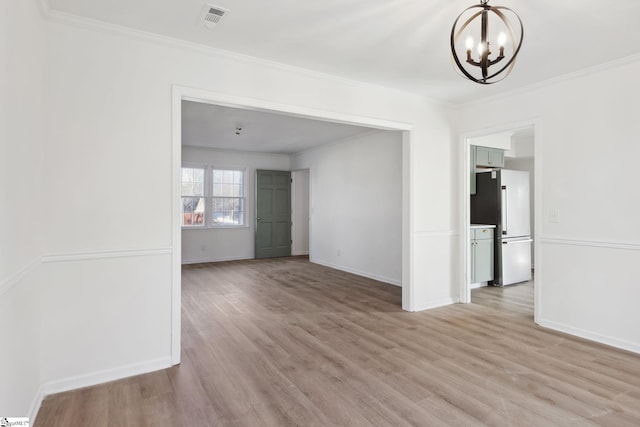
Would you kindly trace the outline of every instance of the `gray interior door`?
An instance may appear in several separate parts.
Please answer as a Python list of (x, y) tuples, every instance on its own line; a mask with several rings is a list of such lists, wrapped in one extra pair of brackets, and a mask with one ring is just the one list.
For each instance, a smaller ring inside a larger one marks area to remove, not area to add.
[(256, 221), (255, 248), (256, 258), (282, 257), (291, 255), (291, 172), (285, 171), (256, 170)]

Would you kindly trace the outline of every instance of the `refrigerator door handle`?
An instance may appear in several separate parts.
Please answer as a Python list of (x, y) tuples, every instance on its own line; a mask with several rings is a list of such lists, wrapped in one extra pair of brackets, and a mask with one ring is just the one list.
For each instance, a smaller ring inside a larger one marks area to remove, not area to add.
[(508, 204), (507, 201), (507, 186), (503, 185), (501, 188), (502, 195), (501, 200), (501, 212), (502, 234), (507, 235), (508, 224), (507, 222), (508, 217), (507, 208)]
[(526, 240), (519, 240), (503, 241), (502, 243), (503, 245), (521, 243), (530, 243), (534, 241), (532, 239), (528, 239)]

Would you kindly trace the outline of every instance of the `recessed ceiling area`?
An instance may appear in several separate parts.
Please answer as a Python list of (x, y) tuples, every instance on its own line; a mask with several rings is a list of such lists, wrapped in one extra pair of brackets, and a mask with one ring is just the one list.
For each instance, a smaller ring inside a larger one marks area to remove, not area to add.
[(232, 150), (284, 154), (294, 154), (327, 143), (338, 141), (361, 134), (372, 132), (371, 128), (298, 117), (270, 112), (251, 110), (183, 100), (182, 105), (182, 145)]
[(120, 0), (42, 0), (49, 3), (53, 13), (71, 14), (280, 63), (419, 94), (444, 102), (461, 103), (495, 95), (583, 69), (640, 53), (640, 33), (637, 29), (637, 20), (640, 15), (640, 0), (618, 0), (609, 4), (600, 0), (565, 1), (547, 0), (524, 1), (512, 0), (490, 0), (491, 5), (509, 7), (518, 13), (524, 25), (524, 41), (514, 69), (510, 76), (498, 84), (486, 86), (473, 83), (460, 77), (454, 69), (450, 55), (449, 41), (452, 23), (464, 8), (477, 4), (480, 0), (454, 0), (445, 2), (438, 0), (326, 0), (320, 1), (272, 0), (267, 2), (262, 0), (213, 0), (214, 5), (230, 10), (223, 22), (209, 30), (202, 25), (202, 11), (208, 2), (201, 0), (168, 0), (142, 1)]

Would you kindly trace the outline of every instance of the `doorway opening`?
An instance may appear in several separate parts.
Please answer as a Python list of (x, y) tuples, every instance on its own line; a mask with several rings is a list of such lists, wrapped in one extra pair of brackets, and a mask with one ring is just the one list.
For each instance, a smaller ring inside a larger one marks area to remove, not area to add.
[(541, 170), (540, 165), (538, 124), (533, 121), (465, 134), (462, 138), (463, 170), (461, 230), (462, 277), (460, 295), (460, 303), (471, 303), (473, 289), (489, 286), (509, 287), (524, 283), (528, 286), (533, 285), (533, 275), (535, 270), (535, 284), (533, 292), (533, 308), (534, 322), (538, 317), (540, 307), (538, 303), (542, 285), (540, 272), (542, 263), (539, 253), (540, 195)]
[[(282, 116), (309, 119), (325, 122), (370, 128), (375, 133), (382, 131), (398, 131), (389, 133), (398, 134), (397, 143), (401, 145), (398, 155), (399, 185), (402, 189), (395, 212), (400, 212), (398, 219), (400, 256), (398, 262), (401, 279), (397, 283), (402, 285), (402, 308), (411, 312), (415, 304), (412, 300), (413, 291), (409, 273), (411, 268), (410, 243), (411, 227), (409, 207), (409, 195), (410, 181), (409, 158), (412, 126), (408, 124), (360, 116), (292, 106), (189, 88), (174, 86), (172, 101), (172, 125), (173, 216), (172, 261), (172, 364), (180, 363), (181, 285), (182, 246), (181, 207), (181, 169), (183, 161), (182, 142), (182, 105), (185, 101), (248, 111), (270, 113)], [(309, 252), (312, 252), (313, 234), (309, 239)], [(243, 126), (236, 126), (242, 128), (241, 133), (248, 132)], [(312, 205), (309, 214), (314, 214)], [(300, 169), (306, 168), (302, 164)]]

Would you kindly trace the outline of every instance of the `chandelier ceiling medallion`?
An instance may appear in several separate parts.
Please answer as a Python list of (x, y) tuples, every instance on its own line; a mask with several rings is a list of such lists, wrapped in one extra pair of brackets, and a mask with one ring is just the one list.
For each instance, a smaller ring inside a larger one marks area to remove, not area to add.
[[(452, 57), (458, 70), (467, 78), (479, 84), (491, 84), (502, 80), (509, 75), (515, 65), (515, 61), (521, 47), (524, 33), (522, 22), (516, 13), (507, 7), (499, 6), (488, 6), (488, 0), (480, 0), (480, 4), (472, 6), (466, 9), (458, 16), (453, 25), (451, 33), (451, 47)], [(494, 42), (498, 49), (497, 54), (491, 51)]]

